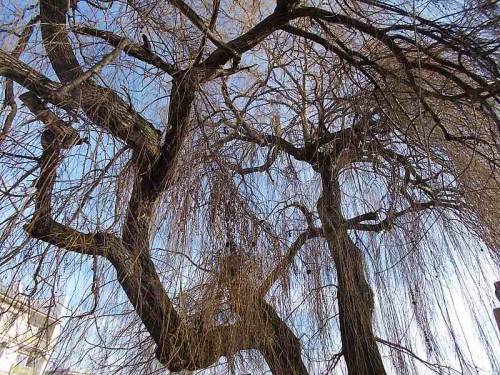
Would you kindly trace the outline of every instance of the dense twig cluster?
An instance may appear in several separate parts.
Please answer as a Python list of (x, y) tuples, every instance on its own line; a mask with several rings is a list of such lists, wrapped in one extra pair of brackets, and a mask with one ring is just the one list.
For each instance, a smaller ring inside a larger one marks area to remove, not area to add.
[[(63, 0), (40, 0), (39, 6), (27, 8), (21, 19), (5, 20), (5, 30), (15, 36), (2, 38), (0, 73), (5, 79), (4, 124), (0, 136), (2, 172), (0, 271), (11, 279), (28, 281), (34, 296), (55, 290), (65, 279), (89, 289), (76, 295), (76, 311), (65, 332), (78, 332), (95, 320), (91, 346), (105, 349), (98, 365), (103, 372), (123, 369), (153, 372), (163, 366), (171, 371), (207, 369), (223, 364), (230, 371), (260, 365), (259, 352), (272, 374), (332, 373), (341, 359), (349, 374), (384, 374), (390, 366), (401, 374), (418, 371), (418, 363), (434, 372), (454, 371), (436, 338), (440, 335), (431, 318), (438, 310), (455, 344), (454, 357), (465, 373), (474, 369), (473, 357), (465, 355), (448, 307), (451, 301), (443, 289), (453, 277), (468, 283), (483, 279), (484, 259), (477, 261), (478, 248), (466, 244), (479, 237), (494, 255), (500, 242), (500, 142), (497, 6), (470, 0), (460, 9), (451, 1), (441, 2), (446, 9), (376, 0), (339, 1), (214, 2), (173, 0), (161, 3), (147, 0), (70, 2)], [(488, 352), (493, 339), (488, 329), (479, 330), (492, 369), (498, 370), (498, 360)], [(464, 295), (476, 293), (474, 287), (460, 286)], [(83, 280), (73, 280), (78, 268)], [(18, 98), (26, 112), (19, 113)], [(6, 170), (16, 164), (19, 171)]]

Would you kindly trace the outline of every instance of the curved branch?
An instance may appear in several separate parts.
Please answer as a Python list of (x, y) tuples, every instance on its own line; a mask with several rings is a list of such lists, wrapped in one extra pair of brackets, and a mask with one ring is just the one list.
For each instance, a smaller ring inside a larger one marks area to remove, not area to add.
[(318, 228), (309, 228), (304, 232), (300, 234), (297, 238), (292, 244), (285, 255), (279, 262), (274, 269), (270, 272), (266, 278), (260, 286), (257, 291), (257, 298), (263, 298), (269, 290), (280, 277), (288, 270), (294, 259), (296, 255), (301, 248), (309, 239), (317, 237), (322, 236), (322, 229)]
[[(249, 30), (249, 31), (227, 43), (227, 45), (239, 54), (241, 54), (249, 50), (258, 44), (268, 36), (295, 17), (292, 13), (278, 12), (274, 12)], [(231, 59), (234, 56), (224, 48), (218, 48), (207, 57), (201, 65), (206, 67), (215, 68), (223, 65)]]
[(346, 221), (346, 228), (351, 229), (365, 231), (380, 232), (384, 230), (387, 230), (393, 227), (397, 219), (409, 213), (413, 213), (423, 211), (434, 207), (457, 208), (456, 202), (450, 201), (446, 201), (433, 200), (425, 202), (414, 202), (408, 207), (400, 211), (388, 213), (385, 219), (375, 224), (365, 224), (361, 221), (368, 220), (376, 220), (377, 214), (374, 212), (366, 213), (355, 218)]
[[(159, 133), (154, 126), (136, 112), (111, 89), (102, 87), (90, 81), (85, 81), (73, 90), (66, 100), (71, 101), (73, 106), (77, 105), (82, 107), (86, 114), (94, 123), (107, 129), (115, 136), (121, 139), (137, 151), (139, 155), (149, 161), (154, 160), (159, 152)], [(41, 0), (40, 6), (42, 39), (52, 67), (63, 84), (67, 84), (85, 75), (84, 71), (78, 62), (67, 34), (66, 25), (66, 15), (69, 3), (65, 0)]]
[(123, 49), (125, 53), (132, 57), (133, 57), (152, 65), (172, 76), (178, 73), (178, 69), (173, 65), (166, 62), (159, 56), (142, 45), (136, 44), (129, 40), (112, 32), (104, 30), (101, 30), (86, 26), (74, 26), (71, 31), (84, 35), (93, 36), (104, 40), (111, 45), (117, 48), (123, 40), (127, 40), (127, 46)]
[(59, 148), (60, 147), (66, 149), (79, 144), (88, 143), (88, 139), (82, 139), (76, 130), (71, 127), (72, 126), (59, 118), (55, 113), (48, 109), (45, 105), (36, 95), (31, 92), (27, 92), (20, 95), (20, 98), (23, 102), (36, 117), (40, 121), (42, 121), (52, 134), (53, 138), (53, 141), (57, 142)]
[(227, 44), (218, 38), (208, 25), (207, 26), (201, 17), (187, 4), (181, 0), (170, 0), (168, 1), (181, 11), (198, 29), (204, 33), (204, 35), (218, 47), (223, 50), (232, 55), (232, 57), (239, 61), (240, 55), (231, 45)]
[(262, 165), (251, 167), (246, 167), (246, 168), (236, 165), (230, 164), (230, 168), (234, 170), (241, 175), (245, 175), (255, 173), (265, 172), (269, 170), (276, 160), (278, 156), (279, 152), (277, 147), (270, 149), (266, 158), (266, 160)]

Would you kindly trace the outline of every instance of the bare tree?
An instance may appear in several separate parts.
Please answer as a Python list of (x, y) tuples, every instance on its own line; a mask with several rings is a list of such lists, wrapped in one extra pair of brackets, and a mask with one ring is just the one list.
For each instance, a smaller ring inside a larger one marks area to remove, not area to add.
[[(245, 351), (259, 352), (273, 374), (307, 374), (314, 369), (311, 359), (304, 361), (303, 341), (289, 321), (298, 289), (313, 296), (299, 305), (312, 307), (310, 334), (317, 328), (321, 336), (316, 352), (328, 350), (336, 328), (327, 322), (338, 319), (341, 352), (327, 355), (332, 370), (342, 357), (350, 374), (385, 374), (386, 370), (380, 347), (387, 347), (395, 371), (415, 371), (415, 360), (437, 372), (447, 368), (439, 351), (438, 332), (431, 327), (432, 313), (449, 306), (442, 289), (450, 276), (482, 278), (475, 248), (463, 243), (479, 237), (495, 255), (499, 244), (499, 85), (497, 28), (497, 7), (471, 0), (463, 6), (447, 0), (438, 6), (365, 0), (321, 2), (290, 1), (238, 3), (191, 1), (87, 1), (43, 0), (6, 19), (4, 45), (15, 39), (15, 48), (0, 49), (0, 75), (5, 77), (4, 124), (0, 138), (4, 176), (2, 180), (2, 272), (13, 280), (32, 276), (31, 296), (53, 289), (85, 255), (93, 265), (86, 277), (93, 285), (81, 302), (92, 301), (87, 316), (121, 305), (120, 300), (103, 302), (105, 283), (116, 281), (130, 302), (139, 326), (116, 314), (125, 323), (119, 337), (130, 342), (140, 355), (130, 361), (153, 369), (143, 342), (155, 342), (155, 358), (170, 371), (207, 369), (226, 356), (230, 364)], [(429, 360), (414, 354), (418, 345), (405, 338), (405, 305), (415, 314)], [(452, 323), (448, 325), (460, 366), (471, 371)], [(492, 367), (498, 370), (498, 361), (492, 353), (490, 333), (479, 331)], [(374, 327), (375, 301), (386, 316), (377, 319), (379, 327)], [(475, 292), (474, 286), (461, 285), (464, 295)], [(16, 97), (30, 113), (19, 113)], [(29, 187), (35, 173), (34, 190)]]

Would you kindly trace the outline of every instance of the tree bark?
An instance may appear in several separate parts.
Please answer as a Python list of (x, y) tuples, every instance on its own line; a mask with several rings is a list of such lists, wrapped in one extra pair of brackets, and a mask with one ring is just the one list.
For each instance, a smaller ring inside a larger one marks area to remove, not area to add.
[[(134, 111), (112, 90), (99, 86), (90, 80), (85, 80), (67, 94), (72, 107), (81, 106), (90, 119), (127, 143), (134, 151), (134, 159), (145, 162), (139, 162), (121, 238), (111, 241), (109, 236), (98, 234), (90, 236), (96, 247), (113, 265), (117, 273), (117, 279), (157, 346), (157, 359), (171, 371), (194, 370), (210, 367), (221, 356), (230, 357), (240, 350), (253, 349), (260, 350), (274, 375), (296, 374), (307, 375), (307, 370), (301, 358), (300, 341), (271, 306), (261, 299), (250, 307), (253, 313), (240, 315), (242, 320), (234, 324), (198, 329), (182, 319), (175, 309), (163, 286), (150, 256), (150, 230), (154, 220), (157, 201), (168, 186), (168, 181), (187, 130), (191, 105), (194, 100), (194, 93), (204, 78), (215, 75), (215, 69), (195, 71), (178, 72), (174, 78), (169, 111), (169, 125), (164, 144), (160, 145), (159, 135), (153, 126)], [(41, 29), (44, 45), (53, 68), (63, 85), (70, 85), (85, 74), (74, 53), (66, 29), (67, 2), (63, 0), (42, 0), (40, 4), (42, 22)], [(274, 30), (286, 17), (272, 17), (275, 25), (257, 29), (239, 41), (246, 49)], [(38, 237), (47, 241), (47, 231), (32, 232)], [(76, 250), (87, 251), (86, 246), (77, 246)], [(65, 244), (57, 238), (52, 238), (51, 242)], [(50, 95), (55, 91), (51, 90), (46, 94)], [(50, 191), (45, 195), (50, 198)]]
[(273, 375), (309, 375), (301, 356), (301, 345), (300, 341), (272, 306), (264, 298), (255, 287), (254, 283), (245, 277), (246, 270), (245, 257), (235, 256), (227, 259), (227, 264), (224, 268), (224, 274), (230, 275), (225, 282), (229, 292), (229, 300), (231, 308), (242, 320), (251, 339), (255, 343), (254, 348), (260, 351), (267, 363)]
[(273, 375), (309, 375), (301, 357), (301, 348), (300, 341), (282, 319), (278, 315), (274, 309), (266, 301), (260, 301), (259, 306), (260, 314), (269, 328), (265, 330), (273, 335), (269, 338), (260, 338), (264, 341), (260, 346), (260, 351), (264, 357)]
[(338, 298), (340, 329), (342, 345), (342, 351), (345, 359), (349, 374), (356, 375), (381, 375), (386, 373), (373, 331), (372, 321), (373, 317), (374, 303), (373, 293), (366, 279), (365, 275), (363, 254), (351, 239), (344, 225), (345, 221), (341, 211), (341, 193), (339, 183), (338, 171), (327, 167), (322, 172), (322, 179), (323, 191), (317, 205), (325, 236), (327, 240), (331, 255), (336, 267), (338, 282)]

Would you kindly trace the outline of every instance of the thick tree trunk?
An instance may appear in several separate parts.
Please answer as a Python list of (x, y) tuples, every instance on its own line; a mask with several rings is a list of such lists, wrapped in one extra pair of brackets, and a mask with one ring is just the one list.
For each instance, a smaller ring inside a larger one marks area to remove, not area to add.
[(372, 319), (374, 305), (373, 294), (365, 278), (363, 257), (360, 250), (344, 232), (333, 236), (328, 239), (331, 254), (337, 268), (338, 286), (338, 296), (340, 327), (344, 357), (350, 374), (363, 375), (375, 375), (386, 374), (373, 332)]
[(302, 360), (301, 353), (301, 342), (276, 311), (272, 305), (265, 301), (264, 297), (256, 291), (254, 282), (246, 277), (246, 266), (243, 257), (236, 255), (228, 258), (223, 272), (229, 276), (225, 282), (229, 292), (229, 300), (232, 311), (241, 317), (251, 341), (255, 343), (253, 348), (259, 350), (265, 359), (273, 375), (308, 375), (308, 371)]
[(349, 374), (356, 375), (379, 375), (386, 374), (373, 331), (372, 323), (374, 304), (373, 293), (365, 277), (364, 262), (361, 251), (350, 238), (343, 224), (344, 220), (341, 210), (341, 194), (338, 182), (338, 175), (335, 171), (327, 170), (322, 173), (323, 192), (318, 202), (318, 210), (332, 258), (336, 266), (338, 282), (338, 298), (340, 327), (343, 353)]
[(260, 339), (265, 341), (260, 345), (260, 350), (264, 357), (273, 375), (308, 375), (308, 372), (303, 362), (301, 355), (301, 348), (300, 341), (282, 319), (278, 315), (274, 309), (266, 302), (262, 301), (259, 305), (260, 312), (267, 328), (265, 331), (271, 333), (273, 337), (263, 338)]

